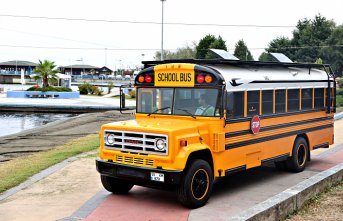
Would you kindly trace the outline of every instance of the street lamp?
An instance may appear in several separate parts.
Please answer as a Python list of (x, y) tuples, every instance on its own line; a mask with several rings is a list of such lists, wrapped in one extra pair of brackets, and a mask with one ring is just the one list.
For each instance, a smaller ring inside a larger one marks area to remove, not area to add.
[(80, 76), (85, 75), (85, 70), (84, 65), (83, 58), (79, 59), (75, 61), (81, 61), (83, 66), (83, 74)]
[(160, 0), (162, 3), (162, 15), (161, 30), (161, 61), (165, 60), (164, 59), (163, 50), (163, 39), (164, 35), (163, 37), (164, 33), (162, 32), (164, 32), (163, 28), (164, 22), (164, 2), (167, 0)]

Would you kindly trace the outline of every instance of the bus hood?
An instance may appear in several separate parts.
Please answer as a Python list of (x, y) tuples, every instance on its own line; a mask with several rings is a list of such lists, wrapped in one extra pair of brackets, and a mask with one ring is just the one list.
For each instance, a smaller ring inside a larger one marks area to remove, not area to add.
[(103, 125), (102, 128), (104, 130), (113, 130), (141, 132), (150, 132), (162, 134), (167, 134), (172, 132), (181, 131), (185, 131), (194, 132), (194, 130), (198, 131), (199, 129), (203, 129), (207, 124), (206, 122), (202, 122), (196, 121), (192, 119), (168, 119), (158, 118), (150, 117), (152, 118), (147, 118), (131, 120), (111, 123)]

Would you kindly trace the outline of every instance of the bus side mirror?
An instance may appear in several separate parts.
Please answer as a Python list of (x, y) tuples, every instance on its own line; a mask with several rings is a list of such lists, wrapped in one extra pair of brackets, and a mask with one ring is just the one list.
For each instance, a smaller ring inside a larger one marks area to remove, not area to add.
[(125, 99), (125, 94), (122, 88), (120, 91), (120, 102), (121, 100), (120, 105), (120, 109), (125, 109), (126, 105), (125, 104), (126, 99), (125, 101), (126, 97)]

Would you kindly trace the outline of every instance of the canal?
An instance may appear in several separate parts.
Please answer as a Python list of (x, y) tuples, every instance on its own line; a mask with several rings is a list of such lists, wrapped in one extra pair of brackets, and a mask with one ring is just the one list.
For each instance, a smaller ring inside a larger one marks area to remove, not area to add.
[(76, 114), (53, 113), (32, 113), (22, 112), (18, 113), (14, 112), (0, 112), (0, 137), (20, 132), (26, 130), (42, 126), (48, 123), (66, 119), (70, 118), (78, 115)]

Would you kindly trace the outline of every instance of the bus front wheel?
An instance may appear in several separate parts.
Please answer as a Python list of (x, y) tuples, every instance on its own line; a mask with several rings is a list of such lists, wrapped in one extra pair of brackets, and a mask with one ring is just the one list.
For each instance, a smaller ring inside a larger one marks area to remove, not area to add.
[(186, 170), (183, 178), (177, 192), (178, 194), (178, 200), (185, 206), (189, 208), (197, 208), (205, 205), (211, 195), (213, 183), (213, 174), (212, 169), (208, 163), (203, 160), (194, 160)]
[(108, 191), (113, 193), (114, 194), (125, 194), (129, 192), (132, 188), (134, 185), (126, 181), (122, 180), (112, 177), (101, 175), (101, 181), (104, 188)]
[(305, 168), (308, 156), (308, 152), (309, 150), (307, 142), (303, 137), (298, 137), (295, 141), (292, 152), (292, 157), (291, 157), (285, 162), (286, 164), (287, 169), (293, 172), (300, 172), (304, 170)]

